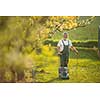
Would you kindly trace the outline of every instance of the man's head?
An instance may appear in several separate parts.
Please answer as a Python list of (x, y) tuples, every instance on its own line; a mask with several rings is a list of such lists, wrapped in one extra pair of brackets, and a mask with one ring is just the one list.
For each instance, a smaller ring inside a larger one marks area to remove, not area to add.
[(65, 40), (68, 36), (68, 33), (66, 32), (65, 33), (64, 31), (63, 36)]

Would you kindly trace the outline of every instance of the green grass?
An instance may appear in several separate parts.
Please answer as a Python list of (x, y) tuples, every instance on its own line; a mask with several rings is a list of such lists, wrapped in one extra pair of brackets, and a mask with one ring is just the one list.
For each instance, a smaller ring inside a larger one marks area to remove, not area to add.
[(35, 79), (34, 83), (35, 82), (44, 82), (48, 83), (46, 82), (59, 83), (68, 83), (83, 82), (100, 82), (100, 62), (97, 56), (96, 52), (91, 49), (85, 48), (79, 48), (79, 52), (80, 52), (78, 56), (76, 55), (72, 52), (71, 52), (70, 56), (69, 69), (70, 79), (68, 80), (62, 80), (58, 78), (58, 73), (59, 61), (59, 57), (55, 55), (56, 56), (47, 57), (48, 61), (48, 64), (43, 67), (41, 67), (37, 69), (38, 71), (43, 70), (45, 71), (42, 73), (37, 73)]

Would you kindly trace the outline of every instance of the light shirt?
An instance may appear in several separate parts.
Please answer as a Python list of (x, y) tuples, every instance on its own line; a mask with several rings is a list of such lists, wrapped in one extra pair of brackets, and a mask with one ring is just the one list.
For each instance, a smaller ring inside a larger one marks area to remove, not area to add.
[(72, 44), (71, 40), (66, 39), (66, 40), (63, 39), (59, 41), (57, 45), (59, 48), (60, 46), (60, 52), (63, 51), (64, 47), (63, 43), (61, 42), (63, 41), (65, 45), (68, 45), (68, 40), (69, 42), (69, 47), (73, 46), (72, 45)]

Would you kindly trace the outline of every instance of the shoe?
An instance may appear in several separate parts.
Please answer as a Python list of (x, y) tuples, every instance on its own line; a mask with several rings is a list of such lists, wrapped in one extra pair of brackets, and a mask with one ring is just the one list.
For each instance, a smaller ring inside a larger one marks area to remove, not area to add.
[(63, 77), (59, 76), (59, 79), (68, 80), (70, 79), (68, 75), (68, 77)]
[(65, 79), (69, 80), (71, 78), (68, 77)]

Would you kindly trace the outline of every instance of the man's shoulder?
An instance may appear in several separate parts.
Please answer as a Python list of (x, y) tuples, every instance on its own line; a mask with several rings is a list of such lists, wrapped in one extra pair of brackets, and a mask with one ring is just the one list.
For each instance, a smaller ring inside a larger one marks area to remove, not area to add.
[(72, 42), (70, 41), (72, 40), (68, 39), (69, 42)]
[(62, 39), (60, 40), (58, 41), (61, 42), (62, 42), (63, 39)]
[[(68, 41), (71, 42), (71, 40), (69, 39), (65, 40), (68, 42)], [(58, 41), (61, 42), (64, 40), (62, 39), (60, 40)]]

